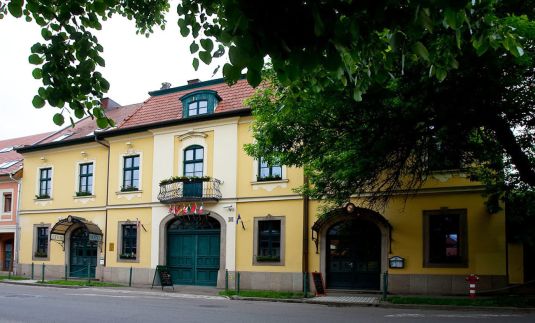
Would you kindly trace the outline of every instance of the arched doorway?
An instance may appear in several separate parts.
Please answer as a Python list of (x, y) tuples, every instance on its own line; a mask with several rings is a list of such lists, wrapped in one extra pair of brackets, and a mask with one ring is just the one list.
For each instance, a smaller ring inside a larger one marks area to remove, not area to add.
[[(97, 263), (97, 256), (98, 242), (89, 240), (89, 231), (84, 227), (79, 227), (70, 234), (70, 246), (69, 273), (71, 277), (81, 277), (86, 278), (88, 277), (95, 278), (95, 270)], [(87, 271), (89, 266), (89, 272)]]
[(206, 215), (187, 215), (185, 216), (177, 217), (174, 221), (170, 221), (166, 229), (167, 239), (167, 246), (166, 263), (171, 273), (174, 284), (191, 285), (216, 286), (220, 264), (220, 246), (221, 224), (215, 219)]
[(376, 224), (365, 219), (354, 218), (335, 223), (327, 229), (326, 240), (326, 278), (327, 288), (334, 289), (355, 289), (378, 290), (380, 286), (381, 260), (381, 244), (382, 236), (381, 232)]

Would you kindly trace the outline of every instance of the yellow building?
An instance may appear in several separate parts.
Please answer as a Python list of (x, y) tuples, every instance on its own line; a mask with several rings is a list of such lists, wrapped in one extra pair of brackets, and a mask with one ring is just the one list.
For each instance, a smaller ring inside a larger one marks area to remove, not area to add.
[(504, 213), (487, 214), (481, 195), (482, 185), (470, 181), (460, 172), (438, 172), (428, 179), (418, 194), (408, 198), (402, 193), (381, 210), (360, 209), (358, 198), (320, 217), (317, 213), (319, 202), (304, 199), (292, 190), (305, 182), (302, 169), (267, 164), (245, 154), (242, 145), (252, 142), (250, 110), (242, 102), (254, 92), (243, 79), (230, 88), (220, 79), (151, 92), (149, 98), (141, 104), (121, 107), (110, 100), (106, 101), (106, 113), (118, 123), (115, 129), (95, 130), (91, 119), (82, 120), (74, 129), (67, 128), (39, 144), (18, 149), (24, 156), (24, 173), (20, 217), (21, 232), (19, 274), (29, 274), (32, 264), (45, 267), (47, 277), (94, 277), (105, 281), (128, 282), (131, 272), (133, 284), (151, 284), (157, 265), (167, 266), (175, 284), (225, 286), (225, 279), (232, 287), (239, 271), (241, 288), (248, 289), (303, 290), (305, 279), (312, 288), (309, 272), (321, 273), (328, 289), (354, 289), (377, 290), (384, 287), (383, 274), (388, 271), (388, 289), (395, 293), (465, 293), (467, 289), (464, 279), (470, 273), (479, 274), (482, 288), (490, 289), (521, 281), (521, 248), (506, 243)]

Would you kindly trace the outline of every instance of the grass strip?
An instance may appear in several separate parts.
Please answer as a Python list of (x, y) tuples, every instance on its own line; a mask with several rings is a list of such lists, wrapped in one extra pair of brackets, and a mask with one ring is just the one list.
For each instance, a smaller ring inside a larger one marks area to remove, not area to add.
[[(72, 286), (81, 286), (102, 287), (124, 287), (124, 285), (117, 284), (97, 281), (91, 281), (89, 284), (87, 280), (53, 280), (49, 281), (45, 281), (43, 284), (53, 285)], [(40, 280), (39, 283), (41, 283)]]
[(418, 297), (392, 296), (387, 298), (387, 301), (393, 304), (413, 304), (436, 305), (465, 306), (503, 307), (535, 307), (535, 297), (513, 296), (507, 296), (485, 297), (471, 299), (467, 297), (463, 298), (447, 297), (449, 298), (431, 297)]
[[(258, 290), (241, 290), (238, 296), (245, 297), (257, 297), (262, 298), (285, 299), (294, 299), (303, 298), (303, 293), (289, 292), (274, 291)], [(227, 291), (220, 291), (219, 294), (221, 296), (231, 296), (238, 295), (237, 291), (231, 290)]]
[(0, 276), (0, 280), (24, 280), (28, 279), (28, 278), (20, 276), (10, 276), (12, 277), (6, 276)]

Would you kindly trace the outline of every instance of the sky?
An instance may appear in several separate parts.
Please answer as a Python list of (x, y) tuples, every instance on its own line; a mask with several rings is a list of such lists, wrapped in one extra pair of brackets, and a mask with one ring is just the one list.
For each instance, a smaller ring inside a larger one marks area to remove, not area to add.
[[(177, 17), (175, 5), (171, 4), (170, 12), (167, 16), (167, 24), (164, 32), (158, 28), (149, 38), (135, 34), (134, 22), (116, 15), (104, 23), (102, 30), (95, 33), (104, 50), (103, 56), (107, 66), (100, 70), (111, 85), (106, 96), (123, 105), (141, 102), (149, 97), (148, 92), (160, 89), (162, 82), (168, 82), (175, 86), (185, 85), (189, 80), (198, 78), (202, 81), (221, 77), (221, 72), (212, 77), (213, 72), (217, 65), (224, 63), (226, 57), (208, 67), (201, 62), (198, 72), (194, 70), (191, 64), (193, 57), (188, 49), (192, 39), (183, 38), (176, 23)], [(33, 22), (29, 23), (9, 16), (0, 21), (0, 95), (0, 140), (57, 130), (69, 125), (68, 120), (63, 127), (55, 126), (51, 118), (59, 109), (48, 106), (36, 110), (31, 102), (41, 83), (33, 78), (31, 73), (35, 66), (29, 63), (30, 47), (36, 42), (41, 41), (40, 28)]]

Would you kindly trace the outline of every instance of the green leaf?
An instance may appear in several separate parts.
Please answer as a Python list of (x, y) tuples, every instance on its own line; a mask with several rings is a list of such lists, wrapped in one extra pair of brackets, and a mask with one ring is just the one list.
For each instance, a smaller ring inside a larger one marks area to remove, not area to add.
[(36, 79), (41, 79), (42, 77), (42, 70), (39, 68), (35, 68), (32, 72), (32, 76)]
[(444, 16), (444, 22), (446, 25), (447, 26), (455, 30), (458, 28), (457, 23), (457, 14), (453, 9), (449, 8), (448, 7), (445, 11)]
[(213, 43), (211, 39), (205, 38), (207, 39), (202, 39), (201, 38), (200, 43), (202, 47), (205, 51), (210, 52), (213, 50)]
[(260, 70), (252, 69), (248, 69), (247, 74), (247, 80), (250, 85), (254, 88), (255, 88), (260, 84), (262, 79)]
[(45, 102), (40, 96), (36, 95), (35, 95), (32, 101), (33, 106), (38, 109), (42, 108), (45, 104)]
[(190, 46), (190, 53), (192, 54), (196, 53), (199, 49), (199, 45), (197, 43), (193, 42), (192, 42)]
[(96, 121), (97, 125), (100, 129), (104, 129), (108, 127), (109, 123), (107, 118), (103, 117), (99, 118), (98, 116)]
[(416, 42), (413, 46), (413, 52), (422, 58), (427, 61), (429, 61), (429, 53), (426, 47), (420, 42)]
[(353, 91), (353, 99), (357, 102), (361, 102), (362, 100), (362, 94), (363, 94), (361, 90), (357, 88), (356, 87)]
[(435, 73), (436, 78), (441, 82), (445, 79), (447, 75), (447, 71), (444, 69), (440, 68), (436, 68)]
[(206, 51), (202, 51), (198, 53), (200, 59), (207, 65), (209, 65), (211, 63), (212, 59), (211, 53)]
[(41, 31), (41, 36), (46, 40), (50, 40), (52, 36), (52, 32), (50, 31), (46, 28), (42, 28)]
[(56, 125), (61, 126), (59, 125), (63, 125), (64, 121), (64, 118), (62, 114), (58, 113), (56, 113), (53, 117), (53, 121)]
[(240, 78), (241, 74), (241, 68), (234, 66), (230, 64), (226, 63), (223, 67), (223, 75), (226, 82), (230, 84), (234, 84)]
[(22, 11), (23, 1), (21, 0), (12, 0), (8, 3), (7, 8), (8, 6), (8, 10), (14, 17), (18, 18), (22, 16)]
[(75, 117), (79, 119), (83, 118), (85, 113), (84, 114), (84, 109), (80, 108), (79, 109), (75, 109), (74, 111)]
[(197, 71), (199, 66), (199, 60), (198, 58), (194, 58), (192, 64), (193, 67), (195, 71)]
[(39, 55), (35, 54), (31, 54), (28, 59), (29, 63), (30, 63), (34, 65), (39, 65), (43, 63), (43, 60)]

